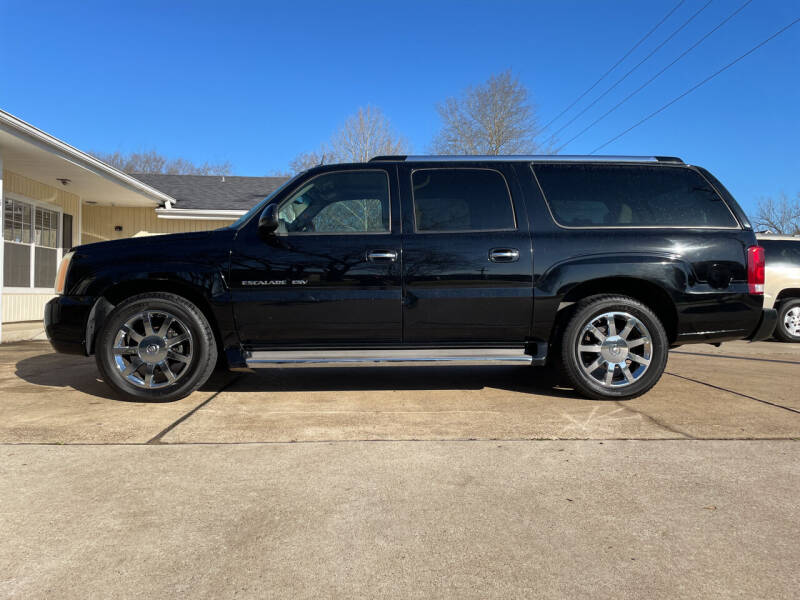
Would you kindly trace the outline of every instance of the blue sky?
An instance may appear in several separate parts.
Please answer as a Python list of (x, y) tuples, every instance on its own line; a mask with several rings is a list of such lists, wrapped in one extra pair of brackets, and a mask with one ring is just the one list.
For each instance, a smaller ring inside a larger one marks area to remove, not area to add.
[[(559, 114), (679, 1), (441, 2), (134, 2), (61, 2), (0, 0), (0, 107), (82, 149), (134, 151), (152, 149), (201, 162), (230, 160), (237, 175), (262, 175), (284, 169), (295, 154), (318, 147), (358, 106), (378, 105), (419, 154), (426, 151), (439, 123), (434, 104), (509, 67), (532, 92), (542, 124)], [(673, 154), (711, 169), (751, 213), (759, 196), (800, 192), (800, 23), (700, 89), (601, 151), (607, 154)], [(564, 153), (587, 153), (800, 16), (799, 0), (753, 0), (742, 12), (637, 96), (564, 149)], [(633, 90), (742, 4), (744, 0), (715, 0), (649, 60), (559, 136), (562, 143)], [(686, 0), (664, 24), (578, 106), (553, 125), (557, 129), (655, 47), (708, 0)]]

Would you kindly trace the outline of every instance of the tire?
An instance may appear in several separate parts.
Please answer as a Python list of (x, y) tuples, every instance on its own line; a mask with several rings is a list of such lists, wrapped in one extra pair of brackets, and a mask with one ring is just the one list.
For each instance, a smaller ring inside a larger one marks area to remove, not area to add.
[(774, 332), (774, 337), (782, 342), (795, 343), (800, 343), (800, 298), (793, 298), (783, 301), (778, 309), (778, 320)]
[[(668, 356), (669, 343), (664, 327), (656, 315), (644, 304), (627, 296), (613, 295), (599, 295), (586, 298), (577, 303), (575, 310), (565, 327), (561, 341), (561, 369), (573, 387), (584, 396), (594, 399), (624, 399), (636, 397), (650, 390), (659, 380), (665, 368)], [(617, 335), (607, 335), (612, 321)]]
[(205, 383), (215, 368), (218, 353), (213, 332), (204, 314), (187, 299), (171, 293), (154, 292), (131, 297), (118, 305), (108, 316), (99, 332), (95, 346), (96, 362), (105, 382), (123, 399), (134, 401), (173, 401), (186, 397)]

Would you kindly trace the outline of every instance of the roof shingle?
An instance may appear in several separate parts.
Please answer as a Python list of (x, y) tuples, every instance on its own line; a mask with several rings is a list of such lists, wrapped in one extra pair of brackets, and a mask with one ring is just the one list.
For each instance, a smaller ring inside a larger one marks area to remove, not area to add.
[(271, 193), (286, 181), (288, 177), (248, 177), (242, 176), (151, 174), (133, 174), (132, 176), (146, 184), (174, 198), (177, 202), (175, 209), (248, 210)]

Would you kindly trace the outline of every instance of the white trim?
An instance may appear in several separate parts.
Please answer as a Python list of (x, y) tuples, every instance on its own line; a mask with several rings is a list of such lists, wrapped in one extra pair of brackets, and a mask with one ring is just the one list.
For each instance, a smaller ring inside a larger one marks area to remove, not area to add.
[(73, 235), (73, 247), (78, 246), (82, 244), (82, 212), (83, 202), (82, 198), (79, 198), (78, 203), (78, 213), (76, 218), (77, 222), (77, 236)]
[(9, 191), (3, 194), (4, 197), (8, 197), (13, 199), (42, 207), (51, 210), (63, 211), (63, 207), (56, 204), (41, 200), (28, 197), (18, 193)]
[(224, 210), (202, 209), (186, 209), (164, 208), (156, 208), (155, 211), (158, 217), (162, 219), (179, 219), (202, 220), (228, 220), (235, 221), (248, 211), (242, 210)]
[(3, 287), (2, 290), (4, 294), (13, 295), (55, 295), (54, 288), (37, 288), (15, 287)]
[(3, 223), (5, 211), (4, 209), (3, 180), (3, 164), (2, 155), (0, 155), (0, 344), (3, 340), (2, 323), (3, 299), (3, 290), (2, 283), (4, 279), (4, 221)]
[(20, 119), (0, 109), (0, 124), (25, 136), (37, 145), (44, 146), (46, 150), (59, 154), (65, 159), (72, 162), (76, 161), (101, 175), (114, 179), (139, 192), (149, 196), (158, 202), (176, 202), (172, 197), (150, 186), (114, 167), (56, 138)]

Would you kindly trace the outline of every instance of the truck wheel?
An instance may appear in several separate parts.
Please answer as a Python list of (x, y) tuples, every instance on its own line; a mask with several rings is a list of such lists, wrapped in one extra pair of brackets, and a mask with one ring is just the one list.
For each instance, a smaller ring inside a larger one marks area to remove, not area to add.
[(97, 365), (105, 381), (124, 399), (139, 401), (173, 401), (187, 396), (204, 384), (211, 374), (217, 361), (217, 350), (213, 333), (208, 321), (200, 310), (185, 298), (169, 293), (153, 292), (132, 297), (119, 304), (107, 317), (99, 333), (95, 347)]
[(668, 354), (668, 341), (664, 327), (654, 313), (643, 304), (629, 297), (613, 295), (600, 295), (587, 298), (579, 302), (564, 331), (561, 347), (561, 358), (564, 372), (576, 390), (588, 397), (596, 399), (620, 399), (636, 397), (646, 392), (658, 382), (665, 368)]
[(775, 328), (774, 335), (779, 341), (794, 343), (800, 343), (800, 299), (790, 299), (781, 303), (778, 313), (778, 320)]

